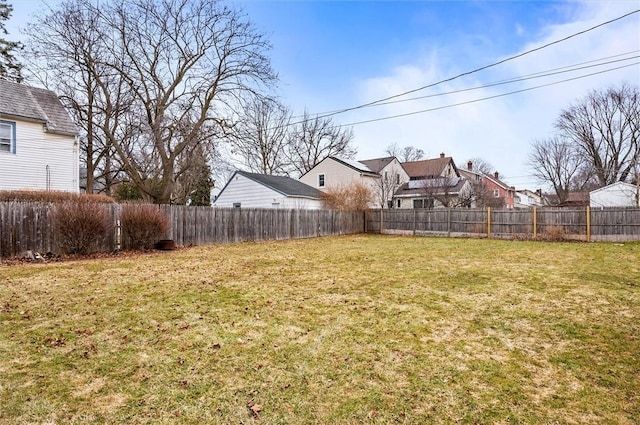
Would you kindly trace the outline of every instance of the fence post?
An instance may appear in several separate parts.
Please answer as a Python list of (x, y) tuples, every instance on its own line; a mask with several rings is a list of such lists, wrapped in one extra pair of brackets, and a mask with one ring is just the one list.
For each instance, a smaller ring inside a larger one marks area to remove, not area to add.
[(487, 207), (487, 238), (490, 239), (491, 239), (491, 208), (489, 207)]
[(452, 208), (448, 207), (447, 212), (447, 236), (450, 237), (451, 235), (451, 209)]
[(414, 207), (413, 212), (413, 236), (417, 235), (416, 234), (416, 231), (417, 211)]
[(537, 237), (537, 208), (535, 205), (533, 208), (533, 238), (536, 239)]
[(590, 206), (587, 206), (586, 209), (586, 241), (589, 242), (590, 242), (591, 238), (591, 233)]
[(383, 214), (383, 210), (381, 207), (380, 212), (380, 229), (379, 233), (382, 234), (383, 232), (383, 221), (384, 223)]

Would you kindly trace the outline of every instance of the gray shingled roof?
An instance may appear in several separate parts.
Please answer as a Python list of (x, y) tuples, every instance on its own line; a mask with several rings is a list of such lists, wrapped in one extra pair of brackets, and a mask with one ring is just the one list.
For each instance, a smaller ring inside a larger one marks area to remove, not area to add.
[(304, 197), (316, 199), (321, 199), (322, 192), (300, 181), (288, 177), (259, 174), (241, 171), (237, 171), (237, 174), (239, 174), (264, 185), (287, 196), (291, 196)]
[(6, 118), (29, 121), (39, 122), (46, 124), (47, 132), (64, 135), (73, 136), (78, 135), (78, 130), (71, 120), (67, 112), (54, 92), (44, 89), (32, 87), (21, 84), (11, 82), (0, 79), (0, 118)]

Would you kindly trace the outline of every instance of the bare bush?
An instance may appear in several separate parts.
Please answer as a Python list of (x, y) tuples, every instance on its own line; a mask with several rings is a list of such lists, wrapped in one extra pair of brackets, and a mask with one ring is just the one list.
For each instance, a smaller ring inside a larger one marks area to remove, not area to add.
[(79, 194), (70, 192), (56, 191), (17, 190), (4, 190), (0, 192), (0, 202), (20, 201), (23, 202), (75, 202), (104, 203), (114, 203), (114, 199), (106, 195), (94, 194)]
[(52, 222), (61, 247), (67, 254), (88, 254), (97, 251), (104, 242), (113, 227), (110, 218), (108, 211), (104, 204), (96, 202), (80, 202), (76, 199), (72, 201), (66, 201), (56, 204), (53, 210), (52, 217)]
[(162, 239), (168, 231), (169, 227), (169, 222), (168, 218), (158, 206), (149, 204), (138, 204), (122, 204), (121, 217), (122, 235), (123, 249), (140, 250), (151, 249), (158, 240)]
[(547, 226), (541, 234), (538, 235), (538, 239), (543, 241), (556, 242), (566, 241), (569, 240), (567, 236), (567, 232), (563, 226)]
[(370, 203), (373, 199), (373, 193), (369, 187), (360, 183), (353, 183), (346, 186), (339, 186), (328, 188), (326, 192), (323, 195), (323, 203), (325, 208), (343, 211), (363, 211), (368, 209)]

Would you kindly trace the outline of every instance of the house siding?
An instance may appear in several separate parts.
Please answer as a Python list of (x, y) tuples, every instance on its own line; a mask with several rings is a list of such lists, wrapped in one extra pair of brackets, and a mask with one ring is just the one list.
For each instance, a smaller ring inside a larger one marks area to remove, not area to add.
[[(346, 186), (352, 183), (362, 183), (370, 185), (377, 177), (362, 174), (356, 170), (344, 164), (337, 162), (331, 158), (327, 158), (299, 179), (302, 182), (321, 191), (325, 191), (331, 187)], [(324, 187), (320, 187), (318, 183), (318, 176), (323, 173), (325, 177), (325, 183)]]
[(298, 197), (288, 197), (257, 182), (237, 173), (220, 194), (213, 204), (216, 207), (232, 207), (239, 202), (241, 207), (252, 208), (277, 208), (300, 209), (322, 209), (322, 203), (320, 200)]
[[(43, 124), (9, 119), (4, 116), (3, 121), (16, 122), (15, 147), (14, 152), (0, 152), (0, 190), (52, 190), (72, 192), (79, 192), (78, 171), (79, 166), (78, 149), (73, 136), (64, 136), (44, 132)], [(47, 178), (47, 165), (49, 169), (49, 178)]]
[[(380, 177), (376, 175), (364, 174), (350, 167), (331, 158), (327, 158), (300, 178), (300, 181), (312, 187), (324, 192), (333, 187), (343, 187), (355, 183), (363, 184), (369, 187), (374, 200), (378, 192), (377, 181)], [(319, 186), (318, 176), (324, 174), (324, 187)], [(380, 208), (380, 204), (377, 201), (369, 204), (371, 208)]]
[(604, 207), (637, 207), (638, 205), (637, 197), (640, 190), (637, 186), (623, 182), (617, 182), (610, 185), (590, 192), (590, 206), (595, 208)]

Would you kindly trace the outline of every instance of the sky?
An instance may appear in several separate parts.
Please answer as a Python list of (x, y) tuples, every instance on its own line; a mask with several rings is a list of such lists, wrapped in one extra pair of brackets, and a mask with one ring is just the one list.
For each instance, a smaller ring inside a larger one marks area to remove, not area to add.
[[(640, 0), (534, 1), (481, 0), (419, 1), (304, 1), (244, 0), (231, 3), (242, 9), (258, 30), (267, 36), (272, 45), (270, 55), (273, 67), (281, 79), (275, 93), (297, 115), (307, 110), (311, 113), (324, 113), (362, 105), (426, 86), (433, 86), (395, 99), (404, 101), (362, 108), (331, 116), (334, 123), (352, 127), (359, 160), (386, 156), (385, 149), (393, 143), (421, 148), (429, 159), (444, 153), (461, 165), (471, 158), (481, 158), (490, 163), (505, 181), (518, 189), (535, 189), (542, 186), (532, 175), (533, 171), (527, 164), (532, 142), (555, 135), (554, 123), (562, 111), (594, 91), (625, 83), (640, 87), (640, 12), (501, 64), (445, 82), (441, 82), (559, 40), (639, 9)], [(20, 30), (35, 12), (57, 0), (9, 0), (15, 10), (7, 26), (10, 40), (20, 39)], [(508, 84), (491, 85), (511, 79), (522, 79)]]

